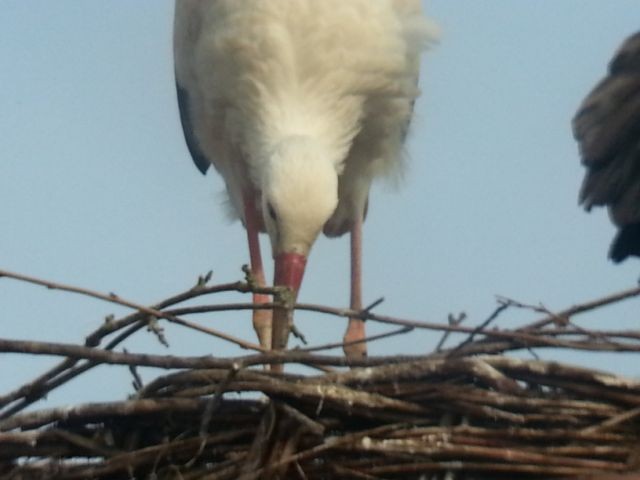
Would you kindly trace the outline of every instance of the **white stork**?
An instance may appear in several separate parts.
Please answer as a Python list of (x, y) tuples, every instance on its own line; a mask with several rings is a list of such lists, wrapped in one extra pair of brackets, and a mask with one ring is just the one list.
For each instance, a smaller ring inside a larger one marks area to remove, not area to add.
[[(332, 237), (351, 232), (351, 308), (361, 310), (361, 231), (372, 180), (401, 167), (402, 149), (417, 92), (420, 53), (436, 36), (435, 28), (423, 15), (420, 0), (176, 0), (174, 35), (175, 72), (182, 126), (193, 161), (203, 174), (211, 164), (224, 178), (233, 214), (242, 220), (248, 235), (251, 269), (259, 285), (265, 282), (258, 240), (258, 232), (268, 232), (275, 261), (274, 285), (290, 287), (297, 295), (311, 247), (321, 231)], [(272, 328), (270, 311), (254, 311), (253, 322), (263, 348), (285, 349), (291, 321), (283, 311), (274, 311)], [(345, 343), (364, 339), (363, 321), (350, 319)], [(362, 343), (344, 349), (348, 356), (366, 355), (366, 346)], [(267, 296), (254, 294), (254, 303), (268, 302)]]
[(619, 230), (611, 245), (609, 256), (614, 262), (619, 262), (630, 256), (640, 256), (640, 31), (626, 40), (611, 60), (608, 74), (583, 101), (573, 121), (574, 134), (579, 143), (583, 163), (587, 169), (579, 199), (588, 211), (594, 206), (607, 206), (612, 220)]

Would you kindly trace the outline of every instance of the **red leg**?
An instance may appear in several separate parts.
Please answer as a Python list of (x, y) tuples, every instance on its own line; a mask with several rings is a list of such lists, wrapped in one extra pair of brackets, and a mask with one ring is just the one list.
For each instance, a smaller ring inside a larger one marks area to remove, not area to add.
[[(360, 215), (354, 222), (351, 231), (351, 299), (350, 306), (352, 310), (362, 310), (362, 233), (363, 219)], [(347, 330), (344, 336), (344, 341), (348, 342), (365, 339), (365, 326), (363, 320), (356, 318), (350, 318)], [(360, 358), (367, 355), (367, 351), (366, 342), (345, 346), (344, 351), (347, 357), (352, 358)]]
[[(258, 214), (255, 203), (255, 196), (252, 191), (244, 195), (244, 203), (245, 225), (247, 231), (247, 235), (249, 248), (251, 269), (254, 280), (258, 286), (266, 286), (265, 278), (260, 249), (259, 240)], [(270, 310), (253, 310), (253, 326), (258, 336), (260, 344), (263, 348), (271, 349), (271, 324), (272, 322)], [(253, 304), (270, 303), (269, 295), (253, 293)]]

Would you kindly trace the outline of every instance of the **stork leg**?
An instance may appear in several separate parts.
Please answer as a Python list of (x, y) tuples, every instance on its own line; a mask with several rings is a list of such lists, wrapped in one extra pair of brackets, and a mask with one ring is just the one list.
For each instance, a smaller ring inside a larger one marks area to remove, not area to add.
[[(252, 191), (244, 195), (245, 225), (247, 233), (250, 257), (251, 270), (253, 278), (257, 286), (261, 287), (266, 286), (266, 284), (259, 242), (259, 230), (258, 213), (255, 203), (255, 196)], [(270, 310), (253, 310), (253, 326), (258, 336), (260, 344), (265, 349), (271, 349), (272, 314)], [(269, 303), (269, 296), (265, 294), (253, 293), (253, 304), (259, 304)]]
[[(350, 306), (352, 310), (360, 310), (363, 308), (362, 303), (362, 239), (363, 215), (358, 215), (353, 224), (350, 237), (351, 265), (351, 297)], [(343, 338), (344, 342), (349, 342), (361, 340), (365, 339), (365, 326), (363, 320), (356, 318), (350, 318), (347, 330)], [(344, 352), (348, 358), (361, 358), (367, 355), (367, 348), (365, 342), (344, 346)]]

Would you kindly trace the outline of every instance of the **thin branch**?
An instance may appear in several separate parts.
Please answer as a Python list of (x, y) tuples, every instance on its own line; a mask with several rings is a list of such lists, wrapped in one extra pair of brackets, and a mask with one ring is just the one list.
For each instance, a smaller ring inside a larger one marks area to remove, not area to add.
[(509, 308), (510, 304), (507, 302), (501, 302), (498, 307), (494, 310), (490, 316), (477, 327), (474, 330), (468, 337), (468, 338), (453, 349), (454, 350), (450, 353), (454, 353), (470, 343), (473, 342), (475, 335), (484, 332), (493, 321), (497, 319), (502, 312)]
[[(37, 278), (10, 272), (4, 270), (0, 270), (0, 277), (6, 277), (34, 284), (43, 286), (49, 289), (60, 290), (84, 295), (131, 308), (155, 318), (163, 318), (170, 321), (217, 337), (235, 344), (242, 348), (263, 351), (264, 349), (260, 346), (231, 335), (229, 335), (214, 329), (199, 326), (179, 318), (169, 313), (150, 307), (145, 306), (122, 298), (113, 293), (105, 294), (92, 290), (39, 279)], [(242, 288), (242, 284), (236, 284), (236, 289)], [(200, 291), (208, 291), (206, 287)]]
[(337, 348), (344, 348), (345, 346), (349, 346), (360, 343), (369, 343), (377, 340), (384, 339), (408, 333), (414, 330), (413, 327), (402, 327), (388, 332), (369, 336), (361, 340), (346, 342), (339, 342), (329, 343), (317, 346), (294, 349), (292, 350), (295, 351), (311, 352), (327, 350)]
[[(449, 325), (460, 325), (467, 318), (466, 313), (462, 312), (456, 318), (453, 314), (449, 314), (448, 321)], [(441, 352), (445, 344), (451, 333), (450, 331), (443, 332), (443, 334), (435, 349), (435, 352)]]
[(40, 355), (64, 356), (79, 359), (86, 359), (116, 365), (134, 365), (159, 368), (163, 369), (188, 368), (202, 369), (207, 368), (239, 368), (255, 365), (290, 363), (312, 363), (321, 365), (342, 366), (366, 366), (387, 363), (392, 359), (398, 362), (420, 358), (419, 356), (371, 357), (364, 359), (347, 359), (343, 357), (312, 355), (308, 353), (291, 350), (280, 352), (275, 352), (231, 358), (206, 356), (194, 357), (180, 357), (168, 355), (161, 355), (125, 353), (114, 352), (80, 346), (72, 344), (0, 339), (0, 352), (7, 353), (26, 353)]
[(558, 318), (570, 318), (576, 315), (590, 311), (598, 308), (625, 300), (640, 296), (640, 287), (633, 288), (609, 295), (595, 300), (582, 303), (571, 307), (554, 315), (550, 315), (544, 318), (520, 328), (520, 330), (536, 330), (556, 322)]

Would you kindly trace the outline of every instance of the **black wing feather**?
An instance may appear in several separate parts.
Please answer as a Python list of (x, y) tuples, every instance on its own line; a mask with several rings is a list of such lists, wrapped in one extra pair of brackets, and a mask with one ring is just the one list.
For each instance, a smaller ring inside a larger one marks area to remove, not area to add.
[(584, 100), (573, 120), (574, 135), (578, 141), (583, 165), (587, 168), (580, 194), (580, 201), (588, 211), (592, 206), (608, 206), (614, 223), (620, 228), (608, 254), (616, 263), (631, 255), (640, 256), (640, 32), (627, 39), (616, 53), (609, 66), (609, 73)]
[(195, 165), (202, 174), (206, 174), (207, 171), (211, 164), (207, 159), (200, 147), (194, 131), (191, 119), (190, 101), (188, 93), (177, 81), (176, 83), (176, 89), (181, 122), (187, 146)]

